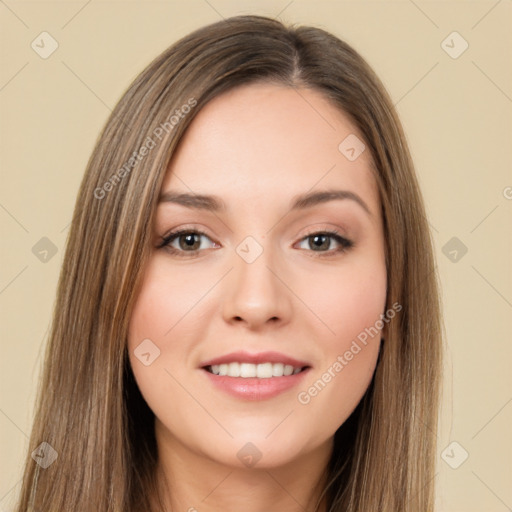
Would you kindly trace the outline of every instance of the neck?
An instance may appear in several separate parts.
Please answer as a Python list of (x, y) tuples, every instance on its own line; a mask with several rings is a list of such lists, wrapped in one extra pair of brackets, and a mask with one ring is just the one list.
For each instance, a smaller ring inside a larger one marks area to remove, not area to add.
[(220, 510), (227, 512), (244, 510), (246, 512), (269, 512), (286, 510), (288, 512), (326, 512), (327, 508), (325, 495), (318, 503), (327, 479), (327, 467), (332, 450), (332, 440), (295, 459), (277, 467), (253, 467), (249, 468), (227, 465), (192, 451), (181, 443), (156, 421), (156, 430), (159, 459), (157, 467), (157, 477), (166, 512), (212, 512)]

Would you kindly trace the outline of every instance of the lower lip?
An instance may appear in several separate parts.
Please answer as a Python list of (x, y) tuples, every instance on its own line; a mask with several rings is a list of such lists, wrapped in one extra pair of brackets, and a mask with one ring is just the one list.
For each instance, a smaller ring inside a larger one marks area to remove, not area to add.
[(214, 386), (227, 393), (238, 398), (255, 401), (269, 399), (274, 397), (298, 385), (311, 368), (308, 368), (298, 373), (288, 376), (265, 378), (252, 378), (232, 377), (216, 375), (204, 369), (202, 369)]

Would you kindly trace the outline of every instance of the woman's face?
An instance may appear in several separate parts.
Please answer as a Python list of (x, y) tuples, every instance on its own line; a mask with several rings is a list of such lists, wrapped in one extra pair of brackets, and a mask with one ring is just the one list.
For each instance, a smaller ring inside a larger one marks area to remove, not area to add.
[[(358, 404), (371, 381), (378, 355), (382, 324), (387, 288), (382, 218), (376, 184), (370, 170), (370, 155), (354, 125), (316, 91), (266, 84), (245, 85), (214, 99), (199, 112), (183, 138), (165, 177), (155, 221), (152, 253), (130, 322), (129, 343), (130, 362), (140, 390), (155, 415), (158, 446), (233, 466), (274, 467), (331, 447), (332, 437)], [(318, 196), (302, 197), (335, 190), (339, 197)], [(216, 197), (212, 199), (184, 197), (180, 194)], [(173, 238), (167, 235), (183, 229), (184, 233)]]

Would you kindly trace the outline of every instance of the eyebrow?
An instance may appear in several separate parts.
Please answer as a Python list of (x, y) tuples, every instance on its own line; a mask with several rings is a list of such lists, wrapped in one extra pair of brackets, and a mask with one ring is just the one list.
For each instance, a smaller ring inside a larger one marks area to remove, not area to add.
[[(300, 210), (304, 209), (335, 200), (351, 200), (355, 202), (365, 210), (368, 215), (373, 216), (367, 204), (360, 196), (353, 192), (345, 190), (326, 190), (322, 191), (310, 192), (296, 196), (292, 200), (290, 211)], [(174, 203), (192, 209), (197, 209), (215, 212), (226, 211), (226, 206), (223, 200), (219, 196), (185, 193), (181, 193), (168, 191), (161, 194), (159, 203)]]

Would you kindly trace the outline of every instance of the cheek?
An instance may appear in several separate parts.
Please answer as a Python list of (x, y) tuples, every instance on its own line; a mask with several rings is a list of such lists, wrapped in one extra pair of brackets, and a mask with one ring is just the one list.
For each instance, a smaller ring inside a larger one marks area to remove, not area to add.
[(309, 278), (302, 279), (303, 287), (299, 290), (300, 296), (307, 297), (307, 303), (316, 318), (316, 330), (321, 335), (321, 343), (325, 349), (342, 349), (348, 341), (354, 339), (367, 328), (374, 325), (384, 311), (387, 291), (385, 265), (376, 259), (373, 264), (347, 266), (329, 273), (316, 273), (313, 281)]
[[(187, 324), (180, 321), (192, 306), (188, 304), (194, 299), (192, 292), (181, 279), (178, 273), (171, 273), (162, 271), (162, 267), (153, 259), (146, 270), (143, 283), (132, 312), (129, 326), (128, 343), (128, 348), (131, 365), (137, 383), (142, 394), (152, 409), (160, 403), (163, 396), (168, 392), (172, 379), (166, 371), (174, 365), (179, 365), (184, 359), (182, 344), (176, 343), (170, 352), (168, 345), (168, 339)], [(179, 293), (180, 300), (176, 300), (175, 293)]]
[(190, 275), (186, 272), (172, 271), (161, 262), (161, 258), (155, 256), (146, 270), (143, 284), (132, 313), (129, 330), (129, 345), (132, 350), (144, 339), (149, 338), (161, 347), (179, 331), (181, 335), (190, 323), (187, 316), (196, 307), (205, 290), (205, 281), (190, 279)]
[(319, 274), (315, 280), (315, 286), (310, 289), (308, 296), (312, 305), (311, 309), (318, 315), (315, 340), (322, 356), (308, 380), (303, 385), (297, 397), (299, 403), (315, 417), (318, 413), (324, 418), (323, 427), (326, 433), (336, 430), (351, 414), (365, 393), (372, 378), (378, 357), (382, 332), (382, 315), (385, 311), (386, 291), (386, 271), (384, 262), (373, 258), (368, 264), (337, 269), (335, 275)]
[[(201, 272), (194, 272), (188, 269), (170, 266), (165, 255), (155, 254), (150, 261), (145, 273), (143, 283), (132, 311), (129, 326), (128, 347), (131, 366), (140, 391), (153, 411), (158, 414), (169, 405), (170, 395), (174, 404), (179, 408), (182, 395), (179, 385), (173, 376), (181, 383), (190, 378), (191, 359), (195, 347), (204, 335), (212, 314), (205, 295), (211, 285), (212, 271), (207, 269)], [(148, 366), (138, 357), (149, 352), (151, 362)], [(153, 361), (153, 354), (157, 354)]]

